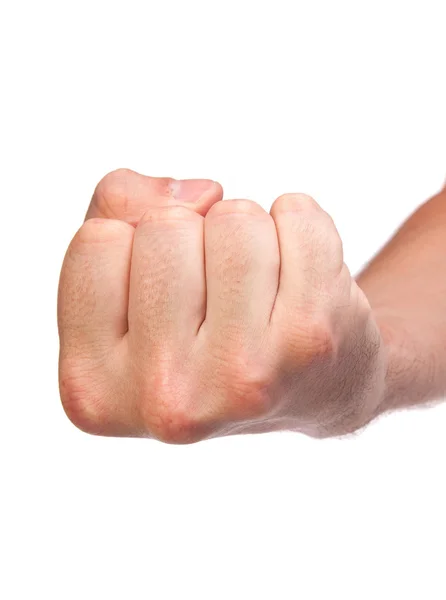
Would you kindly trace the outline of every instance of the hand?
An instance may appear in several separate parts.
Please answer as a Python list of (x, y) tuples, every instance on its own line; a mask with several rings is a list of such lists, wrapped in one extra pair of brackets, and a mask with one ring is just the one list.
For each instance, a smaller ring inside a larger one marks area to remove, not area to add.
[(311, 198), (301, 194), (286, 194), (276, 199), (269, 214), (252, 200), (231, 200), (220, 202), (222, 191), (217, 184), (196, 183), (202, 194), (195, 204), (177, 200), (167, 191), (179, 189), (174, 180), (147, 178), (125, 170), (108, 175), (98, 186), (84, 223), (70, 244), (62, 268), (59, 292), (58, 315), (61, 345), (60, 358), (60, 393), (66, 414), (81, 429), (94, 434), (124, 436), (146, 436), (173, 443), (189, 443), (214, 436), (288, 429), (319, 437), (348, 433), (367, 423), (378, 412), (384, 389), (385, 359), (381, 337), (368, 302), (343, 262), (342, 244), (331, 217)]

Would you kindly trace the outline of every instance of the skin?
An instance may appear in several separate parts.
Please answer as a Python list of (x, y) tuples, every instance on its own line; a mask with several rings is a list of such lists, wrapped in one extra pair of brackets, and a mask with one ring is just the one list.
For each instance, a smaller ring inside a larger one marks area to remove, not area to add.
[(444, 191), (417, 211), (355, 281), (343, 260), (342, 243), (331, 217), (310, 197), (303, 194), (285, 194), (276, 199), (269, 213), (250, 200), (224, 200), (221, 185), (205, 179), (179, 182), (172, 179), (147, 177), (126, 169), (108, 174), (96, 187), (84, 223), (69, 245), (61, 272), (58, 302), (60, 345), (59, 379), (62, 404), (70, 420), (83, 431), (100, 435), (148, 437), (179, 444), (233, 434), (290, 430), (316, 437), (340, 436), (358, 430), (382, 412), (439, 397), (446, 388), (445, 348), (446, 344), (446, 282), (437, 274), (445, 269), (446, 200)]

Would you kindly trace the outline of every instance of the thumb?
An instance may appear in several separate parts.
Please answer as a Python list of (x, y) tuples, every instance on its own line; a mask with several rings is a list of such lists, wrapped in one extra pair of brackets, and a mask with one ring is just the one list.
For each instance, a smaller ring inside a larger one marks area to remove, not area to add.
[(105, 176), (96, 187), (85, 218), (87, 219), (95, 217), (117, 219), (124, 221), (132, 225), (136, 226), (143, 214), (151, 207), (170, 205), (182, 205), (205, 216), (211, 206), (222, 199), (223, 191), (220, 184), (212, 180), (202, 179), (176, 180), (172, 178), (146, 176), (128, 169), (118, 169)]

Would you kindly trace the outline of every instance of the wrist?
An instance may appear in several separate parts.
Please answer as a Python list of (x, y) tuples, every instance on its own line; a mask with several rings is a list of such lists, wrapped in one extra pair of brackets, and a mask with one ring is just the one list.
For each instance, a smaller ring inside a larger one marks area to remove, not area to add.
[(377, 323), (371, 313), (365, 329), (350, 338), (351, 342), (348, 346), (340, 351), (332, 375), (326, 377), (324, 381), (331, 381), (326, 391), (326, 404), (332, 408), (331, 419), (319, 421), (314, 437), (336, 437), (352, 433), (363, 428), (382, 412), (387, 390), (387, 373), (389, 366), (389, 354)]
[(379, 326), (386, 354), (387, 365), (384, 397), (380, 407), (380, 413), (400, 408), (414, 406), (432, 399), (442, 393), (445, 384), (441, 382), (441, 372), (439, 368), (438, 351), (435, 347), (435, 330), (431, 335), (425, 330), (420, 334), (417, 330), (416, 324), (417, 320), (392, 309), (379, 308), (374, 311), (376, 321)]

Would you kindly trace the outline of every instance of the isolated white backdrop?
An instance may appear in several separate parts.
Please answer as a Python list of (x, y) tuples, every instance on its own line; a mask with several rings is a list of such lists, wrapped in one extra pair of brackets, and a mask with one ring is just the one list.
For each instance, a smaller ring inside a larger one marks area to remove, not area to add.
[(400, 413), (381, 419), (350, 440), (315, 441), (292, 433), (215, 440), (185, 447), (169, 446), (152, 441), (93, 438), (75, 429), (64, 415), (58, 399), (56, 297), (59, 270), (67, 244), (82, 220), (95, 184), (106, 172), (122, 166), (156, 176), (215, 178), (223, 184), (226, 198), (252, 198), (268, 209), (276, 196), (289, 191), (309, 192), (333, 216), (344, 241), (347, 265), (356, 273), (418, 204), (440, 189), (446, 172), (446, 43), (443, 2), (373, 1), (215, 2), (181, 1), (64, 2), (3, 0), (0, 10), (2, 85), (0, 123), (2, 318), (0, 550), (0, 597), (5, 599), (204, 598), (344, 599), (445, 599), (445, 502), (446, 406)]

